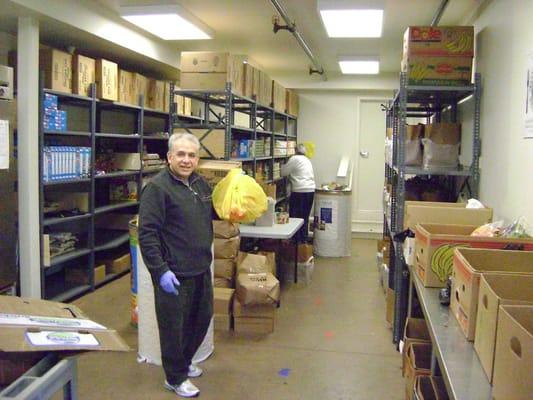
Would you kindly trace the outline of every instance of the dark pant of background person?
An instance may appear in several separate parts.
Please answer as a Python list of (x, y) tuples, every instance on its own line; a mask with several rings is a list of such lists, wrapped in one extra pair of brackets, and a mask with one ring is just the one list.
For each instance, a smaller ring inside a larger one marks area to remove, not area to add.
[(302, 243), (306, 241), (308, 229), (308, 224), (309, 216), (313, 202), (314, 196), (314, 192), (305, 193), (293, 192), (290, 194), (289, 209), (289, 213), (290, 217), (297, 218), (303, 218), (304, 222), (302, 226), (299, 230), (294, 237), (297, 243)]
[(213, 313), (213, 292), (211, 274), (209, 269), (205, 273), (189, 278), (179, 278), (180, 284), (177, 295), (166, 293), (159, 285), (155, 285), (155, 302), (157, 319), (159, 328), (162, 362), (167, 382), (173, 385), (180, 384), (187, 379), (188, 369), (194, 355), (201, 344), (207, 332)]

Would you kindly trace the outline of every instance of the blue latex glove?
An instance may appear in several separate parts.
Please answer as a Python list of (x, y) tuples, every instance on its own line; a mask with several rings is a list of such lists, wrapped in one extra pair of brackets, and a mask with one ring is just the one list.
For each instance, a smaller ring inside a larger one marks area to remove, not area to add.
[(164, 291), (170, 294), (173, 294), (178, 295), (177, 285), (178, 286), (180, 286), (180, 283), (173, 272), (169, 270), (162, 274), (160, 278), (160, 285)]

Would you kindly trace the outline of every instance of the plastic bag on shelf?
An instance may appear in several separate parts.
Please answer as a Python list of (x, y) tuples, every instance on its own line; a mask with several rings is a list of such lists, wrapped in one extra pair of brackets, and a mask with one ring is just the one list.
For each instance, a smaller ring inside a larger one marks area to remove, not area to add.
[(471, 209), (481, 209), (486, 207), (478, 200), (473, 198), (469, 199), (468, 199), (467, 203), (466, 208)]
[(448, 168), (452, 169), (457, 167), (459, 163), (459, 150), (460, 144), (439, 144), (434, 142), (430, 139), (425, 138), (422, 139), (423, 149), (423, 167), (426, 168), (438, 167), (443, 168)]
[(501, 232), (504, 225), (503, 219), (495, 222), (485, 224), (475, 229), (471, 234), (471, 236), (488, 237), (497, 237), (501, 236)]
[(421, 165), (422, 159), (422, 151), (419, 138), (411, 140), (407, 139), (404, 144), (405, 152), (405, 165), (417, 166)]
[(241, 169), (232, 169), (215, 187), (213, 193), (213, 205), (218, 215), (221, 219), (233, 222), (238, 222), (249, 223), (254, 221), (264, 213), (267, 209), (267, 197), (260, 185), (251, 177), (244, 174)]
[(528, 238), (532, 237), (532, 232), (525, 219), (526, 218), (522, 216), (514, 221), (506, 227), (502, 229), (501, 234), (502, 237), (511, 238)]

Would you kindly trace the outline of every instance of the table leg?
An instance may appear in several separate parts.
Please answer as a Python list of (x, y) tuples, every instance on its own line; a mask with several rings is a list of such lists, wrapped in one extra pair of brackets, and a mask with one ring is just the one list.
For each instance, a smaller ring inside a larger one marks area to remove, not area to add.
[(297, 283), (298, 281), (298, 246), (298, 242), (295, 242), (294, 245), (294, 283)]

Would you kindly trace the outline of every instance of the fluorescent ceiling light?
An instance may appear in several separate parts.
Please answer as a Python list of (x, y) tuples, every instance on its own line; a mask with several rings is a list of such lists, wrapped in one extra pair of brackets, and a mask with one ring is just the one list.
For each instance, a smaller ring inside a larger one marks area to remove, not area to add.
[(177, 5), (168, 5), (154, 6), (148, 5), (146, 6), (126, 6), (120, 7), (120, 13), (121, 17), (143, 29), (165, 40), (189, 40), (212, 39), (214, 35), (212, 30), (181, 7)]
[(343, 74), (379, 74), (379, 61), (374, 59), (364, 58), (348, 58), (339, 60), (339, 65)]
[(334, 38), (372, 38), (381, 37), (382, 33), (383, 13), (383, 9), (379, 1), (359, 1), (319, 0), (318, 5), (320, 15), (328, 36)]

